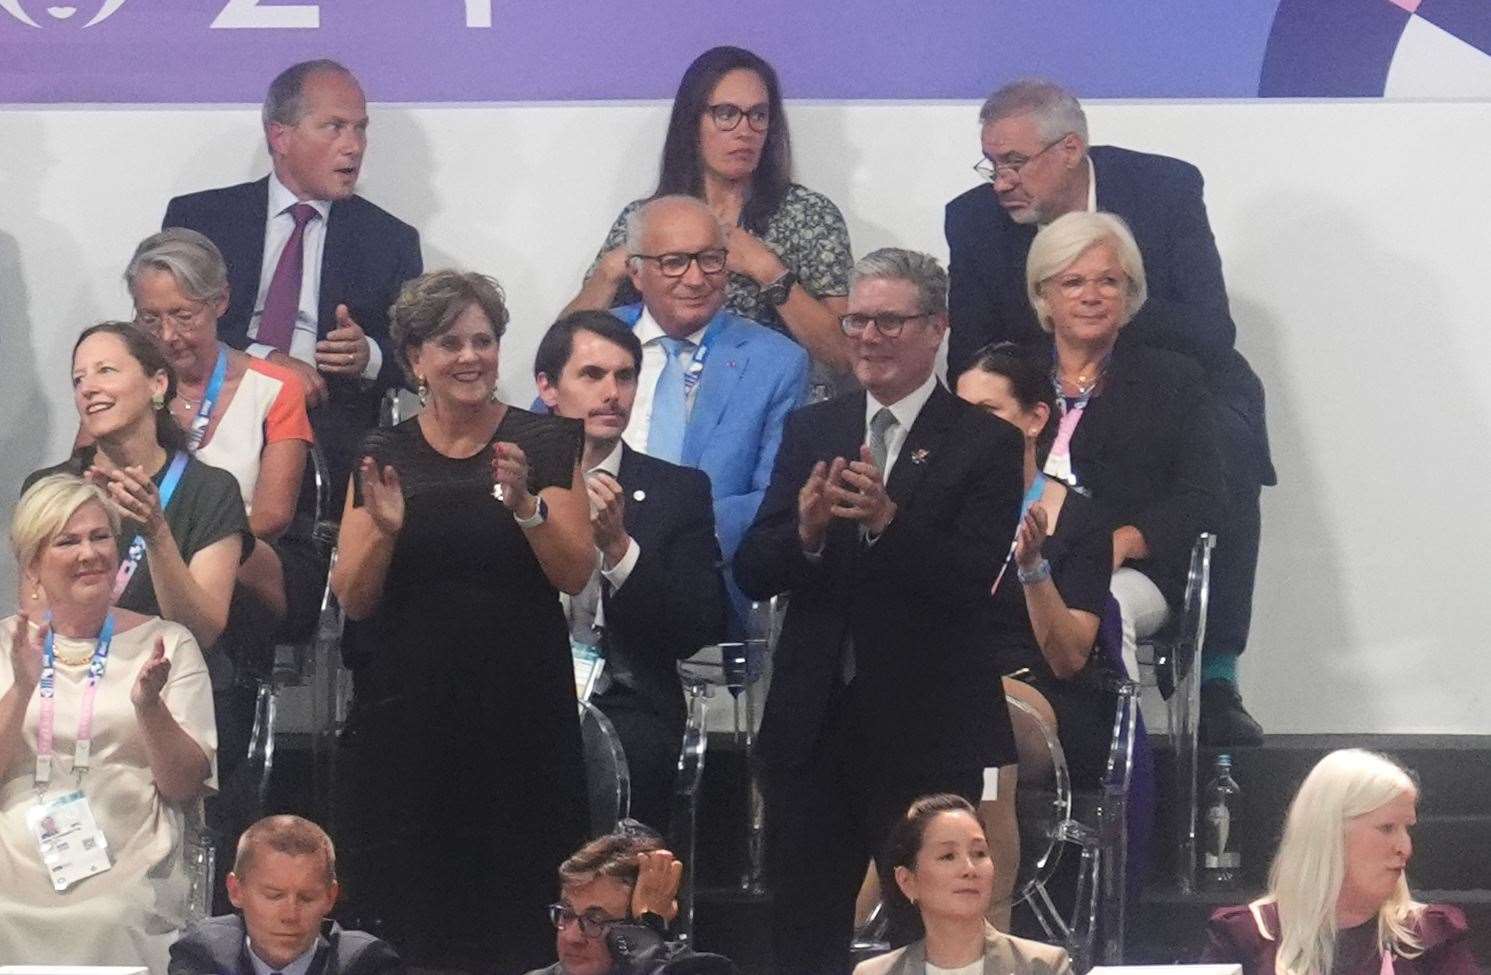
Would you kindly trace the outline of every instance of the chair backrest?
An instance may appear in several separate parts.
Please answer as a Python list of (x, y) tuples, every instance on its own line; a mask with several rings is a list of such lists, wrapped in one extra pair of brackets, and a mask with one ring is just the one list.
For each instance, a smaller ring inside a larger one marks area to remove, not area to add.
[(1071, 814), (1072, 792), (1065, 756), (1055, 731), (1034, 706), (1015, 696), (1006, 696), (1018, 757), (1018, 787), (1016, 791), (1016, 812), (1021, 845), (1020, 864), (1011, 900), (1018, 904), (1032, 895), (1037, 887), (1049, 883), (1056, 870)]
[(619, 737), (611, 723), (599, 709), (587, 702), (582, 702), (578, 705), (591, 811), (591, 836), (598, 836), (611, 832), (619, 821), (627, 816), (630, 810), (630, 782), (628, 765)]

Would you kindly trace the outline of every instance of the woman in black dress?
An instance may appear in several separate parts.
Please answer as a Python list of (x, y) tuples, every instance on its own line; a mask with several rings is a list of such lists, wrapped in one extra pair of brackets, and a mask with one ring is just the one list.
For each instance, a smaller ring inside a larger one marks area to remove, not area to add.
[(1091, 656), (1108, 593), (1112, 555), (1111, 535), (1091, 500), (1042, 473), (1037, 460), (1051, 444), (1056, 431), (1054, 393), (1045, 362), (1007, 342), (981, 349), (955, 383), (958, 395), (1016, 426), (1024, 436), (1026, 496), (1010, 562), (995, 594), (1011, 618), (1023, 622), (1001, 636), (998, 651), (1002, 673), (1022, 681), (1049, 704), (1075, 786), (1096, 787), (1104, 771), (1116, 702), (1103, 685)]
[(555, 866), (584, 840), (588, 811), (568, 633), (557, 591), (579, 593), (593, 572), (595, 553), (579, 462), (583, 431), (580, 422), (530, 413), (497, 400), (499, 345), (508, 317), (501, 289), (487, 277), (444, 270), (408, 282), (391, 311), (396, 352), (426, 407), (415, 418), (368, 435), (344, 514), (332, 584), (350, 621), (371, 621), (358, 628), (354, 702), (339, 753), (337, 823), (351, 909), (361, 924), (378, 926), (415, 965), (461, 970), (521, 971), (539, 966), (553, 954), (546, 913)]

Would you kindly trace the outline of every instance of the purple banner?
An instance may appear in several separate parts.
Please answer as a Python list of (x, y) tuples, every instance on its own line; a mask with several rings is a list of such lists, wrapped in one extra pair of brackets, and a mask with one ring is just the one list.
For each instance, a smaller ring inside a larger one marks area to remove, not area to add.
[(371, 100), (387, 102), (477, 102), (670, 98), (683, 67), (704, 48), (725, 42), (750, 47), (778, 66), (787, 97), (803, 99), (972, 99), (1015, 77), (1035, 74), (1055, 78), (1087, 98), (1241, 98), (1262, 95), (1380, 95), (1398, 37), (1411, 16), (1437, 20), (1478, 48), (1491, 33), (1491, 6), (1480, 0), (1087, 0), (854, 0), (763, 0), (741, 5), (706, 4), (695, 0), (570, 0), (72, 0), (0, 0), (0, 104), (258, 102), (270, 77), (289, 63), (315, 57), (336, 57), (360, 75)]

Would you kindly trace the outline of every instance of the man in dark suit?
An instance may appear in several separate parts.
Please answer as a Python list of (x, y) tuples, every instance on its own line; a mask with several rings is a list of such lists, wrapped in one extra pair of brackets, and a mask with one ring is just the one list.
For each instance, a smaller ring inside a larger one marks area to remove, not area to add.
[(994, 769), (1015, 762), (1009, 717), (991, 646), (1003, 625), (989, 591), (1008, 552), (1022, 496), (1022, 442), (1015, 428), (954, 397), (935, 379), (935, 358), (946, 329), (946, 275), (931, 256), (890, 248), (871, 253), (855, 265), (843, 326), (851, 344), (855, 375), (865, 390), (803, 408), (790, 416), (764, 501), (735, 558), (736, 577), (746, 594), (758, 600), (791, 591), (759, 742), (766, 807), (768, 866), (773, 886), (772, 945), (778, 973), (847, 973), (855, 897), (869, 857), (880, 854), (889, 829), (914, 798), (927, 793), (956, 792), (978, 803)]
[(313, 427), (330, 466), (333, 498), (341, 498), (362, 433), (376, 424), (380, 397), (399, 381), (399, 369), (388, 338), (388, 311), (403, 282), (422, 273), (418, 232), (354, 193), (367, 141), (367, 105), (356, 78), (337, 62), (322, 60), (293, 65), (272, 81), (262, 114), (273, 167), (269, 176), (253, 182), (181, 196), (170, 201), (162, 224), (197, 229), (220, 248), (229, 271), (230, 303), (218, 326), (220, 337), (230, 345), (270, 359), (294, 370), (304, 387)]
[(1049, 344), (1026, 297), (1025, 259), (1037, 229), (1069, 211), (1100, 210), (1115, 213), (1127, 222), (1141, 250), (1149, 288), (1149, 299), (1123, 332), (1120, 344), (1159, 347), (1190, 355), (1203, 367), (1212, 393), (1231, 495), (1212, 564), (1211, 598), (1202, 692), (1202, 738), (1213, 744), (1260, 744), (1262, 731), (1242, 705), (1236, 682), (1237, 659), (1247, 644), (1259, 547), (1261, 486), (1277, 483), (1268, 448), (1262, 385), (1234, 344), (1237, 329), (1230, 315), (1221, 264), (1204, 205), (1200, 172), (1179, 159), (1088, 143), (1085, 114), (1076, 99), (1054, 83), (1021, 80), (994, 92), (981, 109), (983, 160), (976, 169), (993, 184), (967, 191), (947, 204), (945, 228), (951, 256), (949, 372), (956, 375), (982, 346), (997, 341)]
[(534, 370), (541, 400), (553, 413), (585, 421), (584, 466), (600, 563), (589, 587), (565, 601), (573, 639), (599, 648), (605, 661), (592, 701), (608, 716), (621, 738), (631, 777), (631, 815), (661, 832), (668, 830), (672, 789), (685, 722), (684, 702), (675, 662), (725, 637), (726, 601), (708, 476), (702, 471), (662, 461), (631, 449), (622, 440), (635, 398), (642, 354), (641, 343), (632, 329), (608, 312), (590, 311), (571, 314), (553, 324), (539, 344)]
[(317, 825), (297, 816), (283, 815), (260, 819), (240, 836), (233, 868), (227, 879), (230, 900), (243, 913), (206, 919), (190, 928), (171, 948), (168, 975), (402, 975), (405, 966), (387, 943), (362, 932), (345, 930), (326, 917), (338, 897), (334, 849), (327, 834)]

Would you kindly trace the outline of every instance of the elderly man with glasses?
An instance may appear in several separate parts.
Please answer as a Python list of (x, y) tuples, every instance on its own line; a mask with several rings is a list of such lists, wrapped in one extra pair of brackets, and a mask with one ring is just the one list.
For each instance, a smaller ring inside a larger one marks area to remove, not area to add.
[[(806, 397), (810, 360), (801, 347), (780, 333), (724, 310), (728, 258), (723, 228), (707, 205), (690, 196), (664, 196), (651, 201), (629, 215), (626, 241), (628, 274), (642, 302), (613, 309), (613, 314), (632, 327), (643, 348), (636, 398), (624, 439), (629, 447), (666, 461), (702, 470), (709, 475), (720, 546), (727, 564), (756, 513), (769, 479), (786, 418)], [(748, 604), (732, 584), (733, 632), (742, 633)]]
[(1243, 706), (1237, 687), (1237, 662), (1247, 643), (1259, 546), (1261, 486), (1277, 483), (1268, 446), (1262, 384), (1234, 345), (1237, 330), (1230, 313), (1219, 253), (1208, 220), (1200, 171), (1182, 160), (1109, 146), (1089, 146), (1086, 116), (1077, 98), (1053, 83), (1022, 79), (993, 92), (980, 111), (982, 157), (973, 168), (992, 185), (968, 190), (947, 204), (945, 229), (951, 257), (949, 374), (956, 375), (982, 346), (998, 340), (1049, 346), (1026, 297), (1026, 257), (1038, 228), (1069, 212), (1109, 211), (1125, 219), (1142, 253), (1149, 297), (1124, 330), (1121, 345), (1161, 348), (1191, 356), (1202, 368), (1212, 393), (1230, 495), (1212, 564), (1211, 597), (1202, 679), (1201, 737), (1211, 745), (1260, 744), (1263, 731)]

